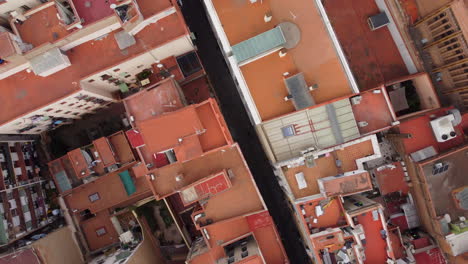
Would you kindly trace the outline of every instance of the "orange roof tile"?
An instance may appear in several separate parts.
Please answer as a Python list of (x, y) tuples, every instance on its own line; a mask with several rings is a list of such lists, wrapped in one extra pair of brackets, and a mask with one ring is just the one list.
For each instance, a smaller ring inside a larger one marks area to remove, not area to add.
[(251, 230), (247, 221), (246, 217), (239, 217), (208, 226), (206, 229), (210, 237), (208, 241), (211, 250), (210, 254), (214, 260), (218, 259), (225, 256), (225, 252), (218, 242), (221, 241), (227, 242), (252, 232), (265, 259), (266, 263), (287, 263), (287, 257), (285, 254), (275, 227), (274, 225), (270, 225), (253, 230)]
[[(307, 83), (311, 85), (318, 84), (319, 88), (312, 92), (312, 96), (318, 104), (338, 97), (348, 95), (352, 93), (349, 83), (342, 66), (316, 7), (306, 0), (291, 1), (275, 0), (258, 1), (252, 4), (248, 1), (243, 2), (212, 0), (230, 44), (234, 45), (271, 29), (283, 21), (292, 21), (301, 29), (301, 40), (295, 48), (288, 50), (286, 57), (280, 58), (277, 52), (250, 63), (241, 68), (252, 96), (263, 120), (269, 119), (295, 110), (290, 102), (285, 102), (283, 98), (287, 94), (286, 87), (284, 86), (282, 73), (287, 72), (294, 73), (303, 72)], [(263, 18), (269, 12), (272, 16), (272, 21), (266, 23)]]
[[(359, 127), (360, 134), (365, 134), (377, 131), (386, 128), (390, 127), (394, 121), (394, 113), (389, 101), (386, 97), (385, 91), (383, 91), (379, 88), (371, 91), (366, 91), (359, 94), (362, 98), (360, 103), (352, 106), (353, 112), (357, 123), (358, 122), (366, 122), (369, 124), (363, 127)], [(372, 92), (374, 91), (380, 91), (380, 93)]]
[(400, 162), (395, 162), (391, 164), (391, 165), (381, 169), (374, 170), (374, 174), (376, 175), (376, 179), (379, 186), (380, 191), (382, 195), (388, 194), (394, 192), (400, 191), (405, 194), (408, 193), (409, 188), (404, 178), (404, 173), (403, 168)]
[(7, 32), (1, 32), (0, 35), (0, 58), (5, 58), (10, 56), (16, 53), (15, 47), (13, 46), (12, 35), (11, 33)]
[(136, 0), (136, 1), (141, 13), (145, 19), (148, 18), (165, 10), (172, 7), (171, 1), (164, 1), (160, 0), (156, 1), (152, 0)]
[[(125, 202), (135, 197), (143, 196), (150, 197), (151, 192), (145, 178), (136, 178), (134, 183), (136, 188), (136, 192), (129, 196), (126, 191), (118, 174), (123, 171), (131, 168), (132, 164), (111, 173), (101, 176), (95, 180), (72, 189), (71, 193), (65, 196), (65, 199), (70, 209), (75, 209), (79, 212), (88, 208), (93, 213), (116, 206), (121, 203)], [(89, 196), (94, 194), (98, 193), (100, 199), (92, 203), (90, 201)]]
[(363, 172), (358, 172), (339, 177), (322, 178), (321, 181), (323, 184), (323, 190), (327, 197), (341, 195), (345, 195), (363, 192), (366, 191), (371, 190), (373, 186), (370, 178), (370, 174), (366, 171), (361, 171)]
[(324, 6), (343, 49), (360, 89), (365, 90), (371, 89), (385, 82), (408, 74), (407, 68), (387, 27), (372, 31), (367, 22), (367, 18), (381, 12), (374, 0), (363, 0), (356, 3), (351, 1), (342, 0), (324, 2)]
[(61, 23), (58, 17), (58, 11), (55, 4), (33, 14), (26, 19), (22, 24), (14, 23), (14, 27), (15, 26), (23, 42), (31, 44), (35, 47), (38, 47), (46, 43), (52, 43), (60, 39), (65, 37), (75, 30), (67, 30), (65, 24)]
[[(327, 204), (323, 204), (323, 214), (319, 216), (316, 215), (315, 207), (322, 204), (325, 198), (319, 198), (319, 199), (307, 201), (296, 204), (297, 208), (301, 215), (302, 222), (307, 230), (311, 230), (317, 228), (331, 228), (338, 227), (346, 225), (346, 221), (343, 210), (340, 200), (336, 198), (332, 198)], [(304, 211), (305, 215), (301, 212)], [(314, 218), (316, 221), (315, 223)]]
[[(309, 168), (304, 165), (291, 168), (282, 168), (287, 181), (296, 199), (320, 193), (317, 180), (325, 177), (337, 175), (341, 173), (356, 170), (357, 168), (356, 160), (374, 154), (372, 143), (369, 139), (362, 142), (348, 146), (344, 148), (333, 152), (315, 160), (316, 166)], [(300, 172), (304, 173), (304, 177), (308, 186), (303, 189), (299, 189), (295, 174)], [(336, 159), (341, 160), (341, 165), (339, 168), (336, 163)]]
[[(72, 64), (71, 66), (48, 77), (41, 77), (25, 71), (15, 74), (0, 81), (0, 87), (2, 87), (2, 95), (0, 98), (0, 124), (9, 121), (27, 113), (35, 110), (79, 90), (78, 84), (79, 80), (103, 69), (112, 66), (137, 55), (146, 52), (150, 48), (159, 46), (179, 37), (186, 34), (186, 29), (178, 14), (173, 14), (160, 20), (156, 23), (149, 25), (136, 35), (136, 44), (128, 48), (124, 51), (120, 50), (114, 38), (115, 32), (111, 33), (106, 37), (100, 40), (89, 41), (68, 51), (67, 54)], [(162, 34), (154, 34), (154, 32), (165, 32)]]
[[(213, 98), (196, 105), (191, 105), (179, 110), (158, 116), (152, 119), (136, 122), (137, 129), (140, 130), (145, 145), (137, 149), (142, 157), (146, 164), (153, 163), (153, 154), (171, 149), (177, 152), (176, 154), (183, 160), (197, 157), (195, 153), (206, 152), (233, 143), (233, 141), (226, 124), (217, 105)], [(151, 102), (148, 107), (153, 103), (157, 104), (159, 102)], [(185, 137), (188, 141), (184, 142)], [(192, 141), (197, 140), (197, 142)]]
[(185, 106), (183, 96), (172, 77), (167, 79), (149, 87), (148, 88), (128, 97), (123, 100), (126, 109), (127, 115), (133, 117), (134, 121), (141, 121), (149, 119), (167, 112), (171, 112), (180, 109)]
[(110, 8), (110, 5), (117, 1), (116, 0), (106, 1), (101, 1), (79, 0), (72, 0), (79, 17), (82, 19), (82, 24), (85, 26), (98, 21), (104, 18), (115, 14), (114, 10)]

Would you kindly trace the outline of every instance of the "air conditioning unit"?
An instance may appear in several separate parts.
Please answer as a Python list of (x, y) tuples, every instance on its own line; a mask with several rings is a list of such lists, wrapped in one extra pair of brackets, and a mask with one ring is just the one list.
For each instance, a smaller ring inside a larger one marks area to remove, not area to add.
[(455, 118), (453, 114), (449, 114), (449, 115), (444, 116), (431, 121), (430, 123), (434, 134), (436, 138), (437, 142), (444, 142), (452, 139), (456, 137), (458, 133), (456, 133), (452, 122), (456, 119)]

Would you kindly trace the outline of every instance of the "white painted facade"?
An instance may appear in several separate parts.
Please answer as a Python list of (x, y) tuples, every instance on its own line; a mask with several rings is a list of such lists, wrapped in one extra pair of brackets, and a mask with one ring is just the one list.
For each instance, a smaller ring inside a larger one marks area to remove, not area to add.
[(29, 6), (27, 7), (33, 8), (42, 4), (39, 0), (6, 0), (6, 2), (2, 3), (0, 3), (0, 17), (7, 19), (9, 18), (9, 13), (12, 11), (20, 10), (24, 12), (21, 8), (21, 6)]
[(80, 85), (89, 89), (93, 89), (104, 90), (110, 92), (114, 92), (119, 90), (118, 86), (104, 80), (101, 76), (108, 75), (127, 83), (133, 83), (137, 81), (135, 75), (145, 69), (151, 68), (151, 65), (170, 56), (178, 56), (194, 50), (194, 47), (189, 36), (187, 35), (181, 37), (154, 49), (130, 59), (122, 63), (106, 69), (100, 72), (96, 73), (81, 80)]
[[(82, 115), (93, 112), (100, 108), (104, 107), (115, 99), (107, 97), (91, 92), (82, 90), (74, 93), (64, 98), (27, 114), (5, 124), (0, 127), (0, 134), (38, 134), (48, 130), (52, 118), (60, 118), (79, 119)], [(99, 103), (88, 101), (78, 98), (83, 98), (86, 96), (92, 100), (99, 99), (103, 100), (105, 102)], [(18, 131), (32, 125), (36, 126), (32, 129), (21, 133)]]
[[(73, 93), (51, 102), (47, 105), (18, 117), (0, 126), (0, 134), (38, 134), (50, 129), (53, 118), (78, 119), (85, 114), (91, 113), (115, 100), (113, 92), (119, 91), (119, 87), (102, 80), (101, 76), (106, 73), (127, 83), (135, 82), (135, 75), (153, 64), (170, 56), (177, 56), (194, 50), (194, 46), (188, 34), (170, 42), (129, 59), (119, 64), (84, 78), (78, 84), (80, 89)], [(93, 39), (104, 37), (109, 33), (122, 27), (116, 16), (110, 16), (77, 31), (54, 43), (48, 43), (32, 50), (23, 55), (16, 55), (17, 60), (11, 61), (0, 72), (1, 79), (31, 68), (30, 60), (54, 48), (66, 51)], [(144, 28), (144, 27), (176, 12), (175, 8), (170, 8), (139, 23), (136, 32)], [(42, 4), (37, 0), (22, 1), (18, 0), (8, 0), (8, 2), (38, 2), (36, 6)], [(2, 4), (0, 8), (0, 14), (3, 8), (8, 4)], [(90, 100), (79, 99), (84, 97)]]
[[(115, 100), (112, 93), (119, 90), (119, 87), (102, 80), (101, 75), (107, 74), (118, 78), (125, 82), (134, 82), (136, 74), (147, 68), (151, 68), (151, 65), (170, 56), (177, 56), (195, 50), (189, 35), (186, 35), (147, 52), (132, 58), (120, 64), (85, 78), (80, 81), (80, 90), (62, 99), (58, 100), (7, 123), (0, 127), (0, 134), (38, 134), (48, 130), (51, 123), (51, 119), (58, 118), (79, 119), (82, 115), (92, 113), (100, 108), (104, 107), (109, 103)], [(19, 131), (34, 125), (34, 128), (20, 132)], [(82, 97), (92, 98), (91, 101), (81, 100)], [(99, 103), (94, 103), (95, 99), (99, 99), (104, 102)]]

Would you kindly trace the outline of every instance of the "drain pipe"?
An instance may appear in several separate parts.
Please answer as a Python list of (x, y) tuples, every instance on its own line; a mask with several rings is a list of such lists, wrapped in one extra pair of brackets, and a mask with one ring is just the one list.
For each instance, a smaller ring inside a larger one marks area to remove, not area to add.
[(351, 71), (350, 67), (335, 33), (332, 26), (325, 9), (322, 3), (322, 0), (315, 0), (316, 5), (319, 11), (326, 28), (332, 41), (336, 51), (340, 60), (349, 82), (352, 90), (355, 93), (359, 93), (359, 88), (354, 77), (354, 76)]

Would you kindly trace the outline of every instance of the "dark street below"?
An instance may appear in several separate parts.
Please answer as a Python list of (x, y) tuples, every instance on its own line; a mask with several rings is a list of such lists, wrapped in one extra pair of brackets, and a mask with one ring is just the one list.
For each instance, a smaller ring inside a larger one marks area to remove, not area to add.
[(234, 139), (240, 146), (262, 196), (269, 209), (270, 213), (276, 224), (291, 264), (305, 263), (311, 263), (303, 245), (299, 231), (295, 223), (286, 198), (274, 174), (273, 169), (264, 151), (254, 128), (250, 121), (249, 117), (239, 93), (235, 81), (231, 75), (208, 19), (203, 4), (201, 0), (183, 1), (182, 9), (186, 22), (196, 37), (194, 41), (198, 48), (198, 53), (208, 75), (227, 123)]

